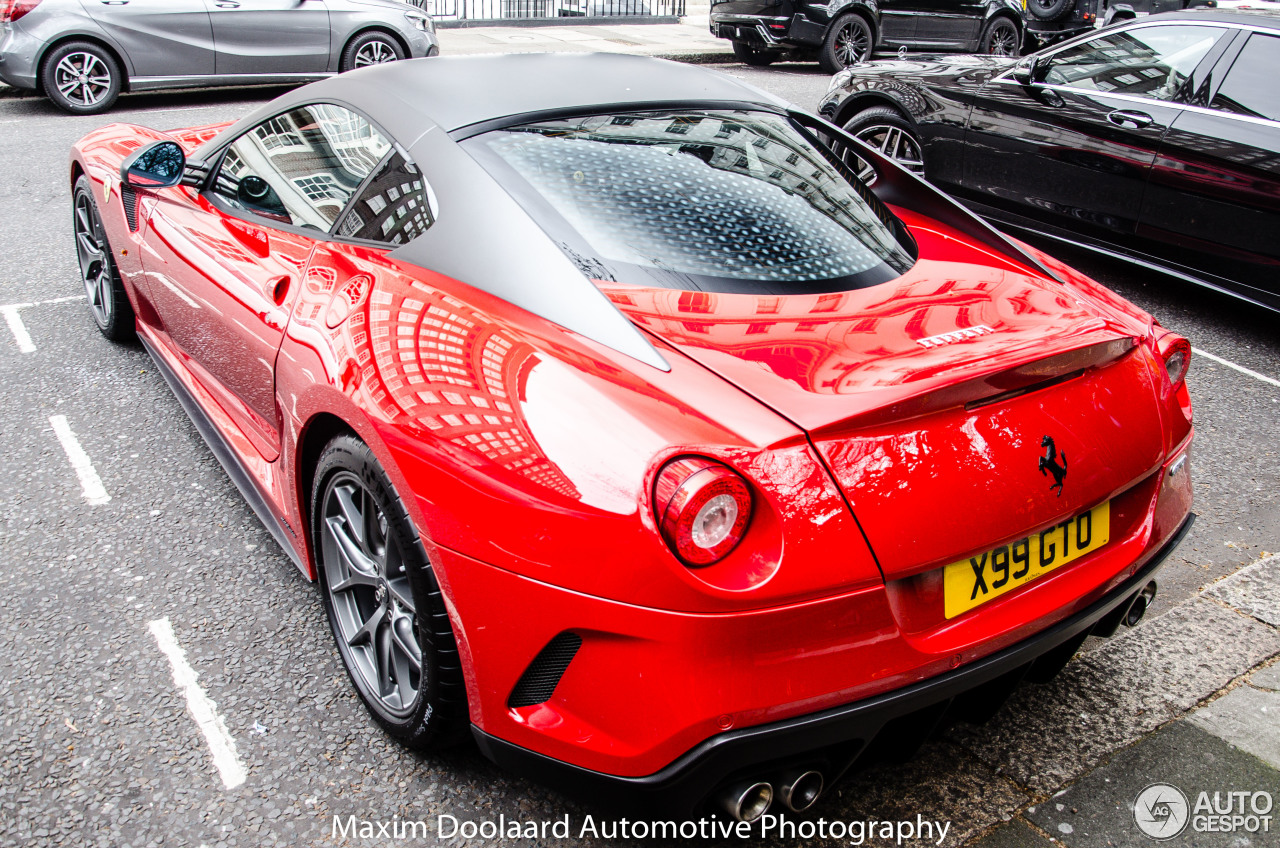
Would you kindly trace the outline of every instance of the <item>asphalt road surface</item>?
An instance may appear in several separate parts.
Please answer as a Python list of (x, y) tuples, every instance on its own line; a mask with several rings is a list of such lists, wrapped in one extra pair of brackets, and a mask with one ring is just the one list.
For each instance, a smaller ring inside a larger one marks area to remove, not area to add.
[[(340, 667), (317, 593), (276, 546), (236, 491), (139, 345), (114, 346), (99, 335), (82, 298), (71, 239), (67, 151), (82, 134), (113, 120), (170, 128), (233, 120), (280, 92), (279, 89), (125, 96), (107, 117), (70, 117), (35, 97), (0, 99), (0, 545), (0, 844), (77, 846), (394, 844), (396, 840), (333, 837), (333, 817), (434, 823), (440, 814), (466, 819), (581, 820), (597, 811), (535, 784), (506, 776), (469, 746), (427, 757), (407, 753), (373, 727)], [(1164, 571), (1153, 615), (1187, 603), (1201, 588), (1280, 547), (1280, 385), (1280, 336), (1276, 316), (1144, 271), (1045, 244), (1154, 314), (1167, 326), (1189, 337), (1198, 352), (1189, 376), (1198, 432), (1193, 458), (1198, 524)], [(1054, 753), (1044, 739), (1097, 737), (1104, 725), (1058, 727), (1030, 695), (1003, 711), (992, 726), (952, 732), (905, 765), (848, 781), (814, 812), (826, 818), (886, 817), (897, 810), (952, 821), (951, 846), (1042, 800), (1054, 783), (1036, 775), (1077, 775), (1098, 758), (1079, 746)], [(1171, 656), (1137, 685), (1192, 694), (1182, 711), (1278, 649), (1262, 634), (1209, 609), (1193, 632), (1167, 616), (1115, 648), (1091, 646), (1096, 670), (1072, 680), (1099, 704), (1129, 686), (1133, 650)], [(812, 109), (827, 82), (811, 65), (781, 65), (766, 71), (728, 65), (724, 70)], [(173, 670), (182, 664), (194, 671), (243, 772), (220, 770), (183, 694), (194, 687)], [(1195, 643), (1207, 639), (1231, 657), (1206, 670)], [(167, 656), (155, 634), (166, 620), (174, 638)], [(513, 844), (572, 844), (574, 840), (514, 838)]]

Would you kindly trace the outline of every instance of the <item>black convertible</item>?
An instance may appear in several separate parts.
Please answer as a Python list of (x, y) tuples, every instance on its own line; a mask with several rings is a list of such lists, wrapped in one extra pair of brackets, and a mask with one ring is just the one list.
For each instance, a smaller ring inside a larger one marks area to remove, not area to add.
[(1121, 257), (1280, 310), (1280, 87), (1275, 84), (1280, 66), (1280, 16), (1252, 12), (1190, 11), (1157, 15), (1120, 24), (1020, 59), (973, 56), (865, 62), (835, 76), (819, 108), (823, 115), (997, 222)]

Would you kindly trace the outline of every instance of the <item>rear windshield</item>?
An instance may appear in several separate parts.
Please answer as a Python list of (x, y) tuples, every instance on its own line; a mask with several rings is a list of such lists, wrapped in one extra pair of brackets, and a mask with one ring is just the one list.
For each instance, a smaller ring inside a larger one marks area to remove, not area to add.
[(914, 264), (915, 248), (904, 228), (847, 169), (833, 163), (783, 116), (746, 110), (623, 113), (541, 121), (485, 133), (465, 142), (467, 148), (590, 277), (608, 281), (693, 290), (785, 294), (846, 290), (879, 284), (898, 277)]

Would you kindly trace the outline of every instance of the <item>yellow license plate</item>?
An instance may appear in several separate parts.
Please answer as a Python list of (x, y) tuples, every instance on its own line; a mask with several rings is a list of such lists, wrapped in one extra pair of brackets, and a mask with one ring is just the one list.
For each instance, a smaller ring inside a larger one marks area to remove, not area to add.
[(944, 573), (944, 602), (945, 618), (950, 619), (1028, 583), (1105, 545), (1109, 539), (1109, 502), (1103, 504), (1038, 533), (980, 555), (946, 566)]

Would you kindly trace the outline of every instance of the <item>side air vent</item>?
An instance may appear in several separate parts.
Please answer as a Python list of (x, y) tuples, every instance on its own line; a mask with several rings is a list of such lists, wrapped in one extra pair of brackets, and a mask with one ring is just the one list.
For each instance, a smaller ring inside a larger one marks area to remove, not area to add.
[(137, 193), (132, 187), (122, 184), (120, 188), (121, 199), (127, 223), (131, 231), (137, 231)]
[(582, 644), (582, 638), (577, 634), (566, 632), (558, 635), (543, 648), (524, 672), (511, 694), (508, 703), (510, 707), (524, 707), (543, 703), (550, 699), (557, 685)]

